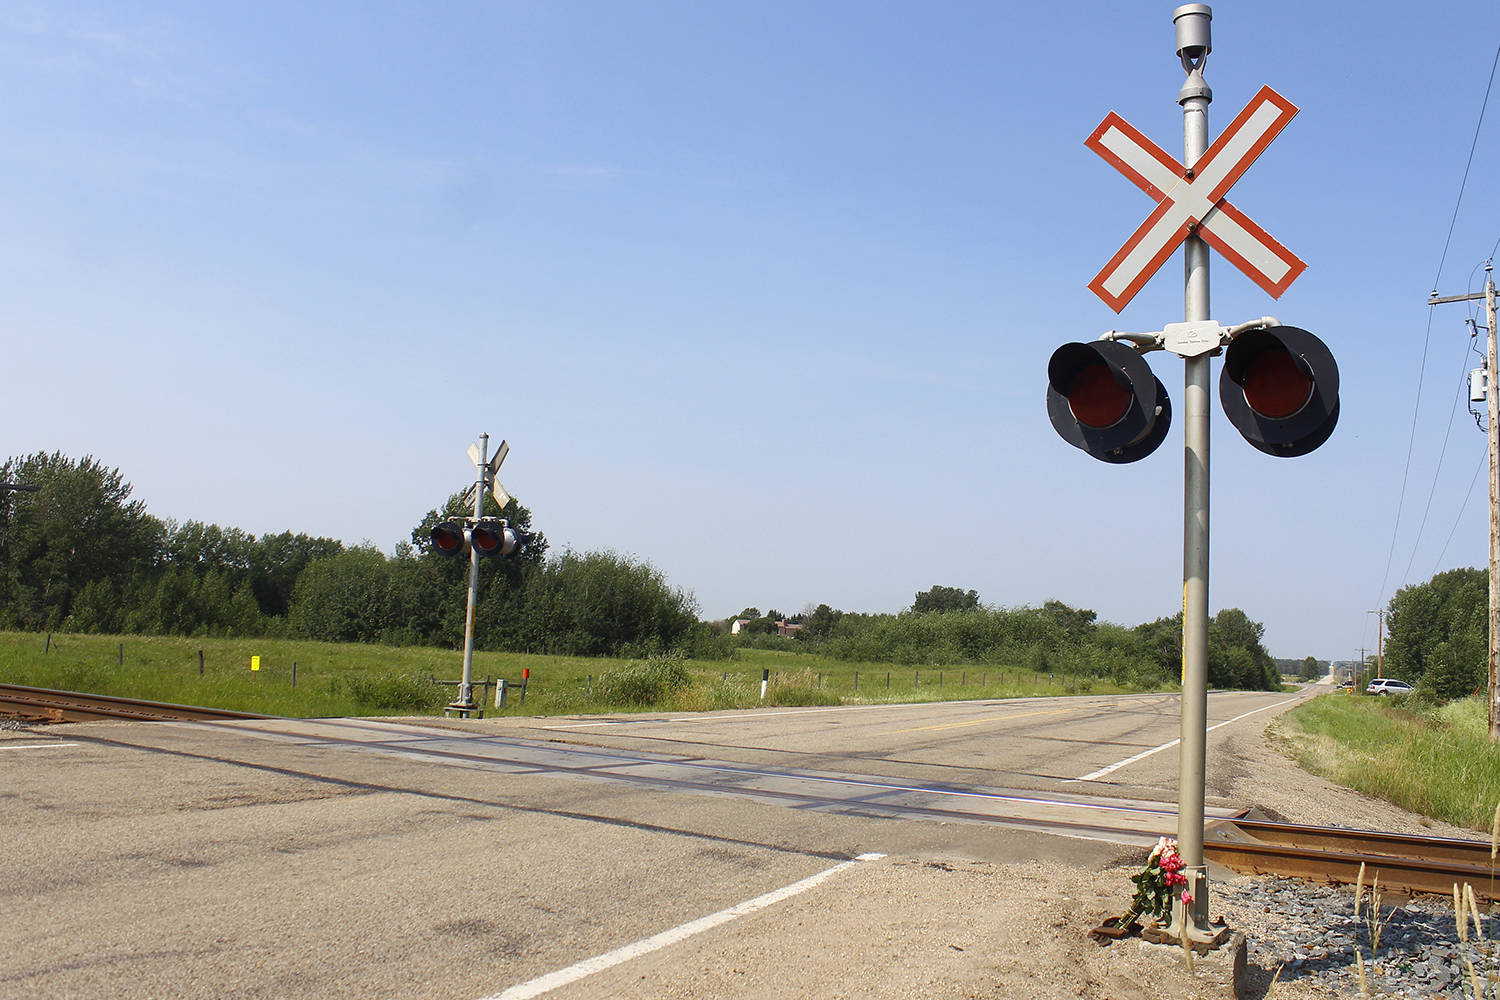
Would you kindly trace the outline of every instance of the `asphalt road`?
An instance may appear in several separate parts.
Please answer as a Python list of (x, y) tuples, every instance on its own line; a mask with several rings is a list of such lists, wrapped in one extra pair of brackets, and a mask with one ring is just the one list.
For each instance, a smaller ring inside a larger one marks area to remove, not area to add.
[[(1127, 848), (921, 811), (921, 794), (1060, 801), (1099, 796), (1170, 803), (1175, 797), (1177, 714), (1172, 696), (1126, 696), (641, 717), (391, 723), (166, 724), (92, 723), (0, 734), (0, 792), (7, 850), (0, 852), (0, 997), (436, 997), (468, 1000), (541, 994), (557, 998), (615, 995), (636, 966), (692, 983), (726, 970), (673, 967), (670, 955), (699, 954), (667, 941), (648, 955), (640, 943), (707, 917), (722, 923), (693, 933), (724, 942), (752, 925), (766, 954), (805, 946), (809, 911), (881, 928), (880, 907), (947, 913), (952, 901), (919, 899), (953, 863), (911, 868), (925, 858), (1102, 863)], [(1239, 727), (1258, 727), (1293, 696), (1231, 693), (1210, 696), (1210, 792), (1214, 784), (1216, 741)], [(539, 979), (620, 949), (615, 968), (567, 981)], [(790, 902), (763, 898), (802, 885)], [(761, 900), (763, 911), (722, 913)]]

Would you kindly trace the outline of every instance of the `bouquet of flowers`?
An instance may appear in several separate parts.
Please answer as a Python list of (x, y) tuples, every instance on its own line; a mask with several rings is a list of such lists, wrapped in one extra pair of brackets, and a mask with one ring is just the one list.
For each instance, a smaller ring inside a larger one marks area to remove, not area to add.
[(1186, 888), (1188, 879), (1182, 872), (1185, 863), (1178, 853), (1176, 840), (1162, 836), (1154, 847), (1143, 870), (1131, 879), (1136, 887), (1130, 908), (1114, 925), (1120, 928), (1128, 928), (1141, 914), (1161, 919), (1169, 916), (1174, 892), (1184, 904), (1192, 902), (1192, 893)]

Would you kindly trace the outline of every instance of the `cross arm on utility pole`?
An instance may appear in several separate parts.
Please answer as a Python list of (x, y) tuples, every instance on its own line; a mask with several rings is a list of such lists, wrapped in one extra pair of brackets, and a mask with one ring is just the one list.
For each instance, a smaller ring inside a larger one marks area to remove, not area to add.
[(1463, 295), (1447, 296), (1440, 297), (1435, 294), (1427, 300), (1429, 305), (1434, 305), (1465, 301), (1482, 300), (1486, 298), (1486, 292), (1477, 292)]

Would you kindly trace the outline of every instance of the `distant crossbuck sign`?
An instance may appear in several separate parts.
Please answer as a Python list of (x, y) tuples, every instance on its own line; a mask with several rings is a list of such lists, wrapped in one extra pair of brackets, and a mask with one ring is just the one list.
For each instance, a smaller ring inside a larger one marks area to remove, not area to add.
[(1232, 205), (1224, 195), (1298, 111), (1297, 107), (1266, 85), (1189, 170), (1112, 111), (1085, 143), (1160, 204), (1087, 287), (1118, 313), (1191, 232), (1195, 232), (1272, 296), (1279, 297), (1307, 265)]

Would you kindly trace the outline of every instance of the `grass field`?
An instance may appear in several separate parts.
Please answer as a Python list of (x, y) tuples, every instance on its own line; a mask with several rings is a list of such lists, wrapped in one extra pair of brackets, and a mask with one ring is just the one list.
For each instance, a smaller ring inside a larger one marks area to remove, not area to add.
[[(296, 717), (441, 713), (456, 689), (432, 681), (457, 681), (463, 663), (459, 651), (269, 639), (207, 639), (0, 632), (0, 682), (108, 694)], [(653, 708), (680, 711), (783, 705), (934, 701), (1086, 693), (1115, 693), (1126, 690), (1099, 679), (1056, 676), (1013, 668), (911, 668), (837, 661), (819, 655), (745, 649), (730, 661), (671, 661), (669, 684), (650, 683), (661, 675), (659, 662), (479, 652), (473, 657), (472, 680), (505, 679), (509, 688), (504, 709), (495, 710), (491, 687), (485, 714), (559, 715)], [(770, 671), (767, 697), (759, 698), (763, 671)], [(251, 672), (251, 656), (260, 656), (261, 670)], [(521, 691), (524, 671), (529, 671), (523, 705)]]
[(1335, 782), (1393, 802), (1409, 810), (1477, 830), (1490, 831), (1500, 797), (1500, 748), (1488, 741), (1487, 705), (1484, 699), (1471, 698), (1435, 708), (1423, 708), (1408, 697), (1381, 698), (1329, 693), (1306, 703), (1278, 719), (1272, 733), (1285, 740), (1300, 765)]

